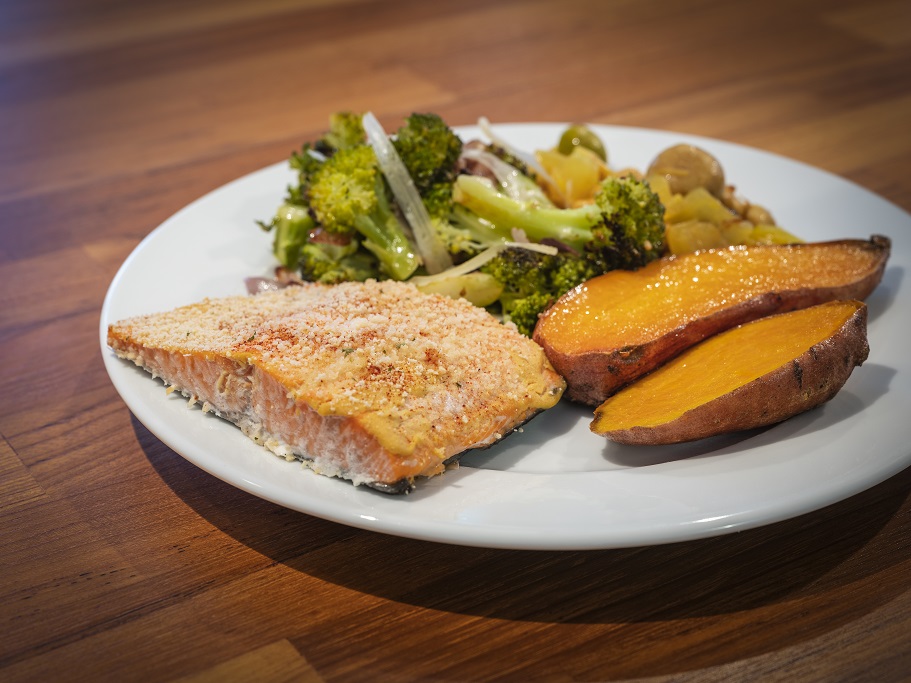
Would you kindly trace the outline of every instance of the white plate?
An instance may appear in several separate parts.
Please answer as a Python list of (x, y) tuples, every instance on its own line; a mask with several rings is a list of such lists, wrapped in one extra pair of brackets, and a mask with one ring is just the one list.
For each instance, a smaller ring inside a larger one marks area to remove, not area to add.
[[(249, 441), (235, 426), (194, 409), (130, 363), (119, 360), (105, 345), (106, 324), (127, 316), (163, 310), (210, 296), (244, 293), (244, 277), (271, 274), (270, 238), (253, 223), (271, 216), (293, 176), (284, 162), (245, 176), (205, 196), (178, 212), (143, 240), (115, 276), (103, 305), (100, 334), (105, 365), (116, 388), (139, 421), (173, 450), (223, 481), (278, 504), (339, 523), (390, 534), (456, 544), (521, 549), (574, 549), (640, 546), (708, 537), (783, 520), (836, 502), (881, 482), (911, 464), (911, 421), (908, 416), (911, 369), (907, 347), (911, 294), (905, 274), (911, 260), (911, 215), (846, 180), (793, 161), (743, 146), (669, 132), (597, 126), (614, 166), (644, 168), (662, 148), (686, 140), (715, 153), (742, 195), (771, 208), (778, 222), (806, 239), (865, 238), (876, 232), (893, 238), (893, 253), (883, 282), (868, 301), (871, 356), (830, 403), (770, 429), (673, 447), (622, 447), (589, 433), (590, 410), (566, 404), (547, 412), (492, 449), (464, 457), (461, 468), (423, 483), (408, 497), (392, 497), (314, 474), (297, 463), (288, 463)], [(527, 151), (555, 144), (563, 124), (513, 124), (496, 127), (501, 136)], [(464, 140), (478, 135), (474, 128), (458, 129)]]

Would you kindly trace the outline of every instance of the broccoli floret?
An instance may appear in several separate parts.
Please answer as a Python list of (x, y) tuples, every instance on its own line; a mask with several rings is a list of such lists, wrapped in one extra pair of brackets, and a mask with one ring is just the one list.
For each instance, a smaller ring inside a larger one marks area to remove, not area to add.
[(480, 270), (492, 276), (504, 286), (499, 302), (504, 320), (514, 323), (521, 333), (530, 336), (540, 314), (567, 291), (598, 274), (592, 263), (564, 252), (551, 255), (520, 248), (506, 248), (490, 261), (482, 266)]
[(289, 161), (290, 168), (298, 172), (298, 186), (289, 188), (289, 198), (296, 203), (305, 203), (310, 181), (313, 175), (321, 166), (326, 158), (315, 151), (313, 145), (309, 143), (304, 143), (300, 151), (293, 152)]
[(376, 186), (379, 175), (373, 150), (365, 145), (338, 152), (323, 163), (312, 176), (309, 197), (310, 207), (318, 222), (331, 234), (354, 235), (356, 231), (354, 224), (357, 215), (374, 212), (378, 200)]
[(449, 220), (454, 207), (454, 203), (452, 197), (452, 186), (451, 182), (438, 182), (427, 187), (421, 197), (429, 215), (432, 219)]
[(555, 300), (552, 296), (546, 293), (534, 292), (525, 297), (513, 300), (508, 307), (504, 306), (503, 315), (504, 321), (512, 322), (520, 333), (526, 336), (531, 336), (542, 312), (546, 310)]
[(377, 259), (373, 254), (360, 250), (358, 240), (342, 237), (333, 241), (323, 241), (317, 236), (321, 230), (305, 207), (286, 202), (281, 205), (270, 223), (260, 225), (266, 230), (274, 230), (273, 252), (278, 262), (286, 268), (299, 271), (302, 278), (308, 281), (330, 284), (347, 281), (362, 281), (379, 276)]
[(376, 258), (372, 254), (361, 251), (357, 240), (352, 240), (346, 244), (337, 244), (330, 242), (308, 242), (301, 247), (299, 255), (299, 266), (301, 275), (305, 280), (327, 284), (334, 284), (351, 281), (363, 282), (368, 279), (379, 277)]
[(439, 115), (428, 113), (414, 113), (406, 119), (405, 123), (397, 132), (393, 140), (393, 144), (422, 198), (431, 191), (435, 194), (447, 185), (451, 186), (457, 171), (457, 163), (463, 147), (462, 141)]
[(314, 174), (311, 180), (309, 195), (310, 208), (319, 224), (329, 233), (351, 237), (358, 235), (363, 238), (362, 246), (376, 256), (384, 273), (393, 279), (404, 280), (413, 274), (421, 262), (410, 242), (406, 228), (393, 210), (388, 187), (378, 168), (375, 153), (367, 144), (339, 150), (325, 161)]
[(307, 204), (310, 180), (327, 158), (339, 150), (364, 145), (367, 139), (361, 121), (361, 115), (350, 112), (341, 112), (331, 115), (329, 121), (330, 129), (320, 138), (314, 142), (305, 142), (299, 151), (293, 152), (289, 161), (290, 167), (298, 172), (298, 185), (289, 189), (289, 199), (296, 203)]
[(604, 217), (604, 224), (595, 230), (595, 240), (585, 247), (608, 269), (618, 268), (631, 269), (639, 267), (658, 257), (664, 251), (665, 241), (664, 207), (657, 194), (653, 192), (646, 181), (628, 177), (611, 177), (604, 181), (595, 197), (595, 203), (601, 210)]
[(362, 114), (348, 111), (332, 113), (329, 119), (329, 129), (314, 145), (316, 150), (326, 156), (330, 156), (339, 150), (346, 149), (366, 143), (366, 136), (362, 123)]
[(661, 255), (664, 245), (664, 209), (657, 195), (653, 193), (646, 182), (630, 177), (611, 177), (604, 181), (592, 204), (567, 209), (538, 206), (511, 198), (499, 192), (492, 182), (480, 177), (460, 176), (454, 184), (454, 201), (500, 229), (518, 228), (532, 241), (561, 246), (590, 261), (603, 271), (618, 267), (629, 268), (639, 267)]

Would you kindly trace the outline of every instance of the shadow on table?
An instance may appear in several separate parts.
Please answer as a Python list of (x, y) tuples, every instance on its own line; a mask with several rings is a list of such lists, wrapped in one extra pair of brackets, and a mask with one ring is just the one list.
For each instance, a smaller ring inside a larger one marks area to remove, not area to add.
[[(201, 472), (165, 447), (134, 418), (134, 429), (150, 461), (168, 486), (206, 520), (247, 547), (302, 574), (390, 602), (389, 613), (413, 615), (413, 609), (398, 610), (396, 604), (465, 616), (534, 624), (537, 639), (550, 632), (556, 642), (541, 645), (541, 661), (560, 655), (566, 624), (585, 625), (584, 640), (597, 645), (605, 660), (586, 672), (602, 677), (617, 675), (657, 675), (722, 664), (789, 647), (855, 622), (910, 588), (911, 578), (898, 569), (911, 558), (910, 470), (849, 499), (795, 519), (711, 539), (640, 548), (568, 552), (514, 551), (453, 546), (393, 537), (346, 527), (292, 511), (249, 495)], [(471, 656), (504, 643), (474, 638)], [(645, 657), (649, 639), (660, 638), (663, 646)], [(723, 647), (708, 647), (713, 638), (722, 638)]]

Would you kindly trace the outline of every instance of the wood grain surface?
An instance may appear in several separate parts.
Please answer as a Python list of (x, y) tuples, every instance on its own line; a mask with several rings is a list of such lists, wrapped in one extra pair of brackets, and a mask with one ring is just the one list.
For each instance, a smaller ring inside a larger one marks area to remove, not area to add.
[[(482, 114), (496, 121), (586, 121), (658, 128), (721, 138), (783, 154), (848, 178), (911, 211), (911, 5), (903, 0), (639, 0), (484, 1), (180, 0), (0, 0), (0, 607), (0, 680), (7, 681), (894, 681), (911, 680), (911, 470), (820, 512), (740, 534), (664, 546), (592, 552), (534, 552), (464, 548), (377, 535), (299, 514), (243, 493), (190, 465), (146, 430), (119, 399), (105, 372), (97, 342), (100, 305), (116, 269), (144, 236), (188, 202), (234, 178), (277, 161), (323, 130), (331, 111), (370, 109), (388, 123), (415, 111), (436, 111), (454, 125), (472, 123)], [(862, 237), (877, 226), (858, 225)]]

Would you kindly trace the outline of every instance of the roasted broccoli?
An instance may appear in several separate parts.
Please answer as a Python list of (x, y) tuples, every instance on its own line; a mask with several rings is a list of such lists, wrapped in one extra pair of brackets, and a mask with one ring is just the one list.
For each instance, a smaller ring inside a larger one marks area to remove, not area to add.
[(274, 230), (273, 252), (280, 265), (290, 270), (297, 270), (304, 280), (332, 284), (347, 281), (362, 281), (379, 276), (376, 258), (371, 254), (366, 254), (359, 249), (359, 240), (341, 235), (328, 235), (317, 224), (306, 207), (287, 201), (281, 205), (270, 223), (260, 225), (267, 230)]
[(611, 177), (603, 182), (592, 203), (574, 208), (557, 208), (537, 182), (528, 163), (498, 144), (464, 143), (437, 114), (411, 114), (393, 136), (386, 135), (374, 116), (342, 112), (331, 116), (329, 132), (293, 154), (289, 163), (298, 176), (275, 215), (263, 228), (274, 231), (273, 251), (279, 263), (310, 281), (329, 283), (376, 278), (408, 279), (417, 274), (414, 283), (495, 306), (525, 334), (531, 334), (540, 313), (571, 288), (592, 277), (616, 268), (634, 269), (660, 256), (664, 248), (663, 205), (646, 183), (632, 177)]
[(406, 119), (405, 123), (397, 132), (393, 140), (393, 144), (421, 196), (443, 192), (447, 185), (451, 194), (451, 186), (457, 171), (457, 163), (462, 150), (462, 141), (438, 115), (415, 113)]
[(482, 177), (460, 176), (454, 184), (454, 201), (500, 230), (517, 229), (534, 242), (557, 245), (592, 263), (603, 272), (615, 268), (633, 268), (641, 266), (662, 254), (664, 237), (663, 204), (646, 182), (630, 177), (611, 177), (604, 181), (593, 203), (569, 209), (539, 206), (511, 198), (500, 192), (492, 182)]
[(309, 241), (301, 246), (296, 264), (302, 277), (306, 280), (326, 284), (337, 284), (342, 282), (355, 281), (362, 282), (366, 280), (379, 278), (380, 274), (377, 267), (377, 261), (374, 256), (359, 249), (359, 242), (353, 239), (345, 243), (337, 243), (330, 241)]
[(325, 160), (324, 156), (314, 150), (313, 144), (305, 143), (300, 150), (293, 152), (289, 161), (290, 167), (297, 172), (298, 181), (297, 185), (288, 187), (289, 199), (292, 203), (301, 204), (306, 203), (311, 178)]
[(298, 172), (298, 184), (288, 188), (288, 202), (304, 206), (309, 202), (309, 188), (312, 177), (328, 157), (333, 155), (336, 151), (365, 144), (365, 134), (359, 114), (348, 112), (341, 112), (331, 115), (329, 121), (330, 129), (320, 138), (313, 142), (307, 142), (302, 145), (301, 150), (292, 153), (289, 163), (291, 168)]
[(317, 222), (330, 234), (363, 238), (362, 246), (376, 256), (384, 273), (390, 278), (404, 280), (411, 276), (419, 266), (420, 260), (410, 242), (406, 228), (394, 211), (384, 177), (379, 171), (374, 150), (365, 144), (339, 150), (325, 161), (312, 176), (309, 191), (309, 206)]
[(461, 205), (453, 204), (451, 208), (447, 222), (442, 222), (437, 224), (439, 230), (455, 260), (461, 262), (498, 243), (510, 241), (512, 237), (510, 230), (493, 224), (479, 217)]
[(594, 230), (595, 240), (586, 246), (586, 251), (606, 270), (617, 268), (630, 269), (638, 268), (659, 257), (664, 251), (665, 236), (664, 207), (658, 196), (645, 181), (626, 176), (610, 178), (603, 182), (595, 198), (595, 203), (601, 210), (605, 222)]
[(574, 287), (599, 273), (593, 263), (564, 252), (547, 254), (516, 247), (505, 249), (480, 268), (481, 272), (489, 274), (502, 284), (504, 288), (499, 299), (503, 319), (514, 323), (521, 333), (530, 336), (541, 313), (561, 296)]
[(314, 145), (315, 150), (326, 156), (331, 156), (335, 151), (357, 146), (366, 143), (366, 138), (362, 122), (362, 114), (346, 111), (331, 114), (329, 120), (329, 129)]
[[(432, 196), (427, 201), (429, 207), (442, 207), (436, 214), (441, 217), (436, 227), (446, 243), (455, 263), (460, 263), (476, 255), (485, 248), (521, 237), (515, 234), (509, 221), (493, 222), (475, 213), (466, 206), (454, 201), (454, 187), (460, 180), (456, 177), (438, 202)], [(494, 146), (480, 147), (475, 145), (463, 150), (463, 167), (469, 177), (480, 171), (478, 182), (489, 183), (496, 192), (525, 206), (556, 208), (543, 190), (528, 173), (527, 167), (518, 160), (507, 161), (504, 157), (493, 152)]]
[[(340, 281), (344, 279), (364, 279), (365, 275), (407, 280), (422, 262), (414, 247), (410, 231), (378, 165), (375, 152), (368, 144), (362, 115), (350, 112), (339, 112), (331, 116), (329, 131), (314, 142), (305, 144), (291, 155), (290, 167), (297, 172), (297, 183), (288, 188), (287, 197), (270, 223), (259, 223), (265, 230), (276, 230), (272, 249), (283, 266), (299, 269), (305, 279), (316, 281)], [(412, 114), (396, 134), (395, 145), (439, 233), (449, 230), (449, 216), (452, 210), (452, 185), (462, 144), (461, 140), (436, 114)], [(314, 230), (340, 238), (311, 244), (310, 236)], [(338, 269), (329, 268), (329, 261), (334, 257), (340, 260)]]
[(508, 197), (499, 191), (493, 183), (483, 178), (463, 176), (455, 184), (456, 214), (463, 210), (461, 226), (475, 226), (475, 233), (482, 228), (502, 241), (509, 230), (519, 230), (532, 241), (556, 246), (559, 250), (554, 256), (521, 249), (507, 249), (480, 269), (505, 285), (500, 301), (504, 318), (510, 320), (525, 334), (531, 334), (540, 314), (558, 298), (580, 283), (613, 269), (639, 267), (659, 256), (662, 252), (664, 235), (663, 206), (647, 184), (631, 177), (613, 177), (604, 181), (592, 204), (570, 209), (534, 205)]
[(296, 268), (301, 256), (301, 249), (309, 238), (309, 234), (315, 227), (315, 222), (306, 208), (287, 199), (279, 208), (270, 223), (259, 223), (264, 230), (274, 230), (273, 247), (273, 253), (281, 265), (290, 269)]

